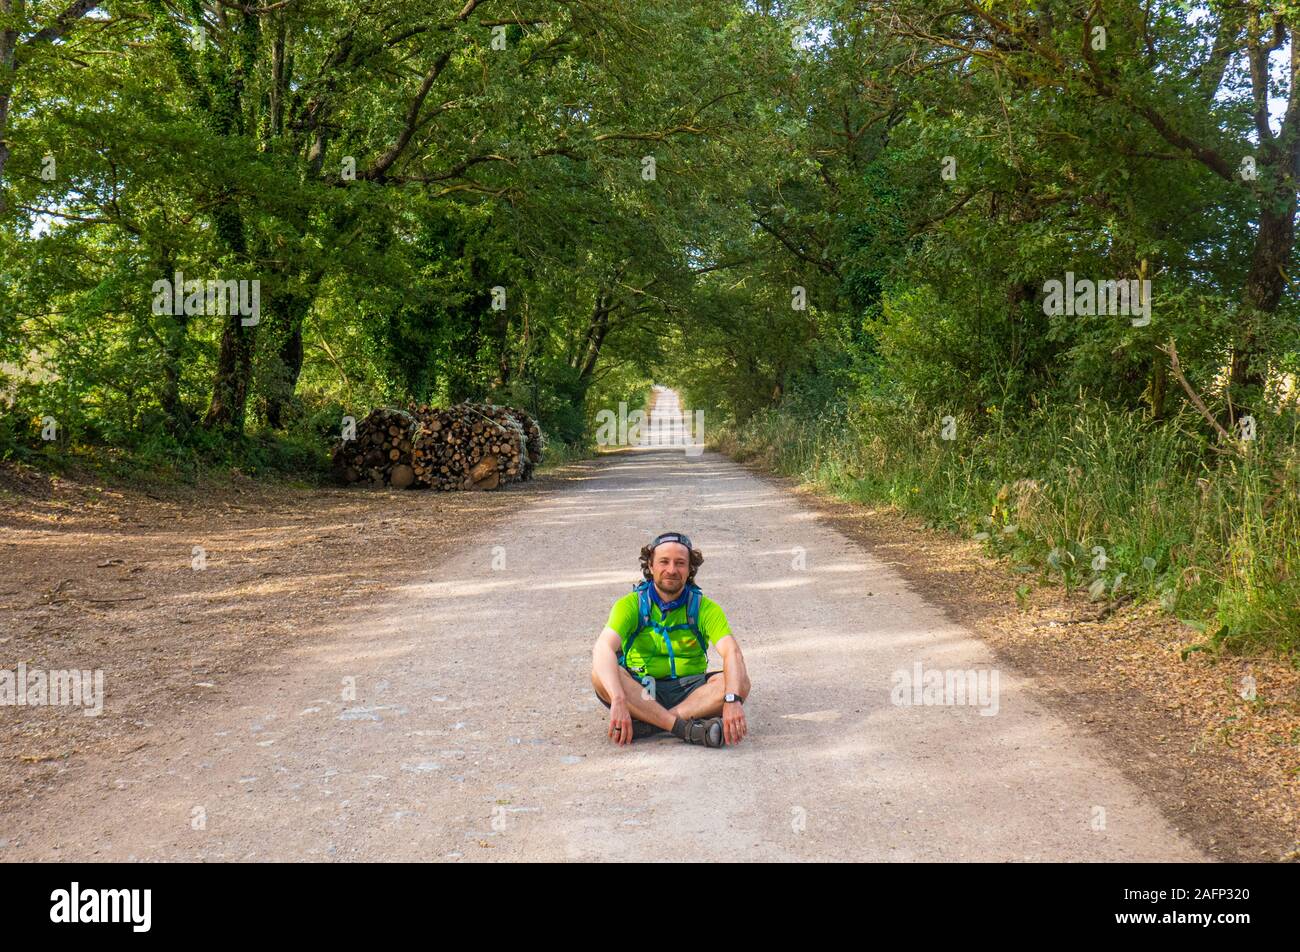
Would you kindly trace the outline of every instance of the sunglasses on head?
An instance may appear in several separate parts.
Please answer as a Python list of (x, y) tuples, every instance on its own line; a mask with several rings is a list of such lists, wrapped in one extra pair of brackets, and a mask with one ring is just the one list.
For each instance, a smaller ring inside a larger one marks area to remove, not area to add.
[(662, 534), (654, 539), (652, 543), (652, 549), (664, 542), (676, 542), (681, 544), (686, 547), (689, 551), (693, 551), (690, 538), (680, 533), (673, 533), (671, 532)]

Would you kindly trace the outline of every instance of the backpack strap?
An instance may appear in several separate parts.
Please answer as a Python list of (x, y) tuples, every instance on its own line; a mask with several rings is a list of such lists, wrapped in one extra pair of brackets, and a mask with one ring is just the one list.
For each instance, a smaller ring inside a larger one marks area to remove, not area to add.
[(638, 622), (634, 629), (623, 641), (619, 659), (621, 665), (627, 669), (627, 656), (631, 646), (642, 630), (648, 627), (653, 627), (651, 611), (651, 601), (648, 586), (654, 584), (649, 580), (645, 580), (634, 585), (632, 590), (638, 594)]
[(702, 590), (693, 583), (690, 583), (690, 590), (687, 605), (687, 623), (699, 646), (706, 657), (708, 649), (699, 627), (699, 618), (702, 596)]
[(652, 602), (650, 592), (650, 586), (654, 583), (647, 580), (634, 587), (634, 591), (638, 592), (638, 626), (633, 635), (633, 639), (642, 629), (653, 626), (652, 615)]

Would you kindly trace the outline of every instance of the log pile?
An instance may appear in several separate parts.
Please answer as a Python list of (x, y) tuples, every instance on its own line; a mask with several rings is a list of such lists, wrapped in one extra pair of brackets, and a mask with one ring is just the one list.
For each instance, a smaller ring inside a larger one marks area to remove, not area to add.
[(419, 423), (413, 451), (413, 465), (417, 482), (439, 490), (485, 490), (530, 477), (534, 465), (528, 453), (527, 433), (512, 409), (492, 405), (463, 403), (448, 408), (438, 409), (421, 406), (414, 414)]
[(366, 483), (377, 489), (386, 485), (401, 489), (409, 486), (416, 480), (411, 458), (418, 424), (413, 416), (401, 410), (386, 408), (376, 408), (363, 420), (356, 424), (355, 439), (341, 441), (333, 453), (333, 468), (336, 478), (345, 483)]
[(524, 474), (521, 479), (530, 479), (535, 466), (542, 461), (543, 443), (540, 428), (532, 416), (524, 411), (516, 409), (512, 410), (520, 423), (525, 435), (527, 451), (527, 461), (524, 465)]
[(492, 490), (511, 482), (530, 479), (542, 456), (542, 436), (536, 421), (529, 414), (513, 408), (489, 404), (463, 403), (447, 408), (409, 407), (407, 411), (378, 408), (356, 427), (356, 439), (341, 443), (333, 455), (336, 476), (345, 483), (363, 482), (375, 486), (434, 488), (440, 490)]
[(524, 411), (510, 407), (488, 404), (476, 404), (469, 403), (460, 405), (484, 416), (505, 427), (516, 432), (521, 437), (520, 450), (515, 459), (511, 460), (511, 467), (515, 472), (517, 480), (525, 480), (531, 478), (533, 470), (542, 457), (542, 441), (540, 429), (534, 419)]

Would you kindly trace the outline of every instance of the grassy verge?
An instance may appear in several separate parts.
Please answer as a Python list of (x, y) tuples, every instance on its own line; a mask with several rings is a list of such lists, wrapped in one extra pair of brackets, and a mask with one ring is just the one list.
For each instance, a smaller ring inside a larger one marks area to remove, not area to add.
[(810, 421), (775, 410), (752, 418), (745, 426), (714, 429), (710, 444), (739, 460), (755, 459), (774, 471), (799, 478), (849, 500), (887, 505), (922, 516), (928, 524), (974, 537), (1008, 561), (1010, 570), (1023, 575), (1022, 596), (1035, 584), (1087, 589), (1093, 599), (1156, 600), (1169, 612), (1207, 633), (1200, 649), (1239, 652), (1278, 652), (1300, 659), (1300, 465), (1294, 421), (1272, 420), (1240, 454), (1211, 453), (1190, 417), (1154, 425), (1139, 416), (1084, 404), (1045, 410), (1014, 426), (999, 420), (929, 419), (911, 408), (865, 406), (826, 412)]
[[(161, 433), (132, 434), (130, 440), (116, 444), (71, 438), (61, 431), (57, 439), (38, 442), (27, 432), (24, 440), (0, 438), (0, 464), (8, 463), (59, 476), (75, 475), (127, 485), (196, 484), (245, 477), (307, 488), (333, 484), (330, 468), (330, 455), (337, 438), (335, 418), (343, 414), (326, 412), (287, 431), (257, 430), (244, 434), (208, 432), (196, 426), (183, 440)], [(545, 434), (545, 452), (539, 471), (546, 471), (592, 455), (590, 448), (580, 443), (569, 444)]]
[(318, 486), (329, 479), (328, 452), (316, 439), (267, 433), (227, 437), (219, 443), (161, 441), (128, 448), (56, 441), (36, 449), (20, 446), (3, 455), (3, 461), (56, 475), (95, 478), (126, 485), (192, 484), (241, 476), (305, 486)]
[(559, 468), (576, 461), (590, 458), (595, 455), (591, 448), (583, 444), (577, 443), (570, 444), (555, 440), (546, 439), (542, 461), (538, 464), (536, 472), (543, 473)]

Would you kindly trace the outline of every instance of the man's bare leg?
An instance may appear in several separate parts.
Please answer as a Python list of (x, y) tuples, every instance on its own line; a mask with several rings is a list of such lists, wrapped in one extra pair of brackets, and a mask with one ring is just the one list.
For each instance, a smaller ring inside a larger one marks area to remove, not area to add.
[(723, 698), (726, 692), (725, 679), (721, 673), (717, 673), (673, 708), (668, 713), (687, 720), (722, 716)]
[[(645, 696), (647, 692), (642, 684), (634, 678), (624, 669), (620, 668), (619, 673), (624, 689), (626, 702), (629, 713), (634, 719), (657, 726), (666, 731), (672, 730), (676, 717), (656, 701)], [(599, 696), (608, 703), (610, 700), (602, 683), (593, 671), (591, 677), (593, 685)], [(721, 694), (719, 694), (719, 711), (721, 703)]]

